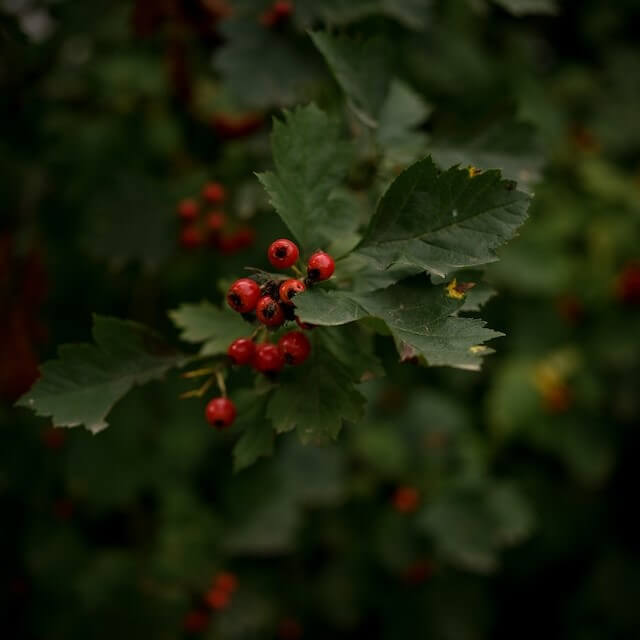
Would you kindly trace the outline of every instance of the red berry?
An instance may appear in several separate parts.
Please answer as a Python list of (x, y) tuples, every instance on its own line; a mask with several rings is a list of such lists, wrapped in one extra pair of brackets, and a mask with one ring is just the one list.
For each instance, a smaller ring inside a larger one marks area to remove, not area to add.
[(280, 18), (285, 18), (290, 16), (293, 11), (293, 7), (292, 3), (288, 0), (276, 0), (273, 5), (273, 12)]
[(416, 510), (420, 501), (420, 495), (416, 488), (409, 486), (402, 486), (397, 488), (392, 498), (392, 503), (395, 510), (401, 513), (410, 513)]
[(292, 365), (298, 365), (303, 363), (308, 357), (311, 350), (311, 346), (309, 340), (306, 335), (299, 331), (291, 331), (280, 338), (278, 342), (278, 346), (286, 363)]
[(233, 341), (230, 345), (227, 353), (235, 365), (246, 365), (252, 362), (255, 352), (255, 344), (250, 338), (240, 338)]
[(240, 313), (247, 313), (254, 310), (260, 298), (260, 290), (259, 286), (255, 281), (248, 278), (242, 278), (235, 281), (231, 286), (227, 295), (227, 302), (232, 309)]
[(218, 429), (223, 429), (229, 427), (234, 422), (236, 415), (236, 409), (234, 404), (229, 398), (223, 397), (218, 397), (210, 400), (205, 409), (205, 417), (208, 423)]
[(225, 608), (228, 606), (230, 599), (230, 592), (214, 587), (205, 594), (205, 601), (208, 606), (215, 610), (220, 610)]
[(238, 229), (235, 234), (235, 238), (236, 244), (239, 248), (245, 248), (249, 247), (254, 244), (255, 238), (255, 232), (252, 228), (247, 226), (243, 226)]
[(259, 321), (266, 326), (280, 326), (285, 320), (284, 313), (278, 302), (269, 296), (263, 296), (258, 302), (256, 308), (256, 314)]
[(306, 286), (301, 280), (293, 279), (288, 279), (281, 284), (279, 288), (279, 295), (280, 299), (283, 303), (293, 305), (293, 298), (298, 294), (306, 290)]
[(299, 327), (304, 330), (312, 330), (315, 326), (313, 324), (301, 321), (299, 317), (297, 316), (296, 315), (295, 320)]
[(265, 373), (277, 373), (284, 367), (284, 359), (276, 344), (266, 343), (257, 344), (253, 364), (254, 368), (259, 371)]
[(180, 243), (182, 247), (187, 250), (192, 250), (201, 246), (203, 241), (202, 235), (198, 227), (192, 224), (190, 224), (182, 229), (180, 237)]
[(231, 593), (235, 591), (237, 587), (237, 578), (235, 574), (230, 572), (223, 571), (219, 573), (215, 576), (213, 586), (217, 589), (229, 593)]
[(218, 182), (208, 182), (203, 188), (202, 195), (204, 199), (208, 202), (213, 203), (219, 203), (224, 201), (226, 197), (226, 191), (222, 184)]
[(189, 633), (200, 633), (206, 630), (209, 623), (209, 615), (207, 612), (199, 610), (191, 610), (185, 616), (183, 622), (184, 629)]
[(616, 284), (616, 294), (619, 300), (628, 304), (640, 304), (640, 262), (632, 262), (626, 266), (618, 276)]
[(182, 221), (187, 222), (193, 222), (197, 218), (199, 211), (199, 205), (195, 200), (191, 199), (183, 199), (178, 205), (177, 211), (179, 216)]
[(219, 211), (212, 211), (208, 214), (206, 222), (208, 230), (212, 232), (217, 232), (221, 230), (225, 224), (226, 220), (226, 217), (224, 213)]
[(309, 280), (313, 282), (321, 281), (329, 279), (333, 275), (335, 268), (335, 263), (332, 257), (324, 251), (316, 251), (309, 259), (307, 269), (307, 275)]
[(292, 266), (298, 260), (299, 252), (297, 245), (290, 240), (286, 239), (278, 239), (271, 244), (268, 249), (267, 255), (270, 262), (274, 267), (281, 269), (285, 269)]

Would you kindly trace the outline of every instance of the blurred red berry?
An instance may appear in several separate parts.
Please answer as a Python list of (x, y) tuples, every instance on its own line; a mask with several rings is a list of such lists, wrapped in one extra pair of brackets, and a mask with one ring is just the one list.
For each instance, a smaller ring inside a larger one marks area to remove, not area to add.
[(203, 188), (202, 195), (205, 200), (210, 203), (214, 203), (218, 204), (224, 201), (226, 197), (226, 191), (222, 184), (218, 182), (208, 182)]
[(47, 427), (42, 433), (42, 440), (46, 448), (53, 450), (58, 450), (62, 448), (66, 441), (67, 435), (64, 428)]
[(244, 114), (240, 115), (220, 113), (214, 115), (212, 119), (212, 125), (219, 138), (226, 139), (236, 139), (245, 137), (250, 135), (259, 129), (263, 126), (264, 119), (261, 114)]
[(235, 574), (230, 572), (225, 571), (217, 574), (214, 578), (213, 586), (217, 589), (229, 593), (231, 593), (235, 591), (237, 587), (237, 578)]
[(187, 222), (192, 222), (196, 220), (198, 216), (200, 208), (198, 203), (193, 199), (183, 199), (178, 205), (177, 211), (179, 216), (182, 221)]
[(402, 486), (397, 488), (392, 497), (392, 505), (395, 510), (400, 513), (412, 513), (418, 508), (420, 500), (420, 495), (416, 488), (409, 486)]
[(433, 573), (433, 563), (427, 559), (420, 559), (415, 561), (406, 568), (403, 574), (403, 578), (408, 584), (417, 585), (423, 583), (431, 577)]
[(220, 610), (226, 608), (230, 601), (230, 592), (217, 588), (212, 588), (206, 592), (204, 600), (208, 606), (215, 610)]
[(183, 249), (188, 250), (193, 250), (201, 246), (203, 242), (203, 238), (200, 229), (194, 225), (188, 225), (182, 229), (180, 237), (180, 243)]
[(208, 612), (196, 609), (188, 612), (183, 619), (183, 627), (186, 632), (191, 633), (203, 633), (207, 628), (209, 623), (210, 617)]
[(224, 226), (226, 222), (226, 216), (224, 212), (218, 211), (211, 211), (207, 216), (206, 220), (206, 224), (207, 228), (210, 232), (219, 232)]
[(616, 284), (616, 295), (618, 299), (627, 304), (640, 304), (640, 262), (632, 262), (626, 266), (618, 276)]

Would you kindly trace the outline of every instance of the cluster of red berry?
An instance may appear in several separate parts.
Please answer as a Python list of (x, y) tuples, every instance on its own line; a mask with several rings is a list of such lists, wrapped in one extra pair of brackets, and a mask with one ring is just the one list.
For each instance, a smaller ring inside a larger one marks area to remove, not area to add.
[[(306, 279), (294, 278), (270, 279), (262, 285), (250, 278), (242, 278), (235, 281), (228, 290), (227, 299), (229, 306), (250, 321), (258, 321), (266, 328), (278, 328), (287, 321), (296, 321), (301, 329), (312, 329), (311, 325), (301, 322), (295, 314), (294, 297), (314, 283), (329, 279), (334, 274), (335, 266), (333, 258), (324, 251), (315, 251), (308, 260)], [(282, 335), (276, 344), (266, 341), (255, 344), (254, 337), (239, 338), (233, 341), (228, 349), (228, 356), (234, 365), (251, 365), (258, 371), (268, 375), (273, 375), (281, 371), (285, 364), (296, 366), (302, 364), (310, 355), (311, 345), (303, 331), (295, 330)], [(299, 257), (299, 248), (289, 239), (278, 239), (271, 244), (267, 253), (270, 264), (279, 269), (292, 268), (302, 276), (301, 271), (295, 265)], [(235, 404), (228, 398), (224, 396), (214, 398), (206, 405), (205, 418), (214, 427), (221, 429), (231, 426), (236, 416)]]
[(294, 8), (292, 3), (288, 0), (276, 0), (270, 7), (261, 14), (260, 21), (262, 25), (268, 28), (274, 28), (279, 26), (288, 20), (293, 12)]
[(224, 186), (218, 182), (207, 182), (202, 189), (201, 198), (205, 206), (212, 207), (203, 219), (200, 215), (203, 207), (199, 199), (187, 198), (179, 202), (177, 212), (182, 225), (180, 237), (180, 245), (187, 250), (194, 250), (206, 244), (226, 254), (230, 254), (253, 245), (255, 235), (254, 230), (244, 224), (231, 230), (230, 220), (222, 209), (227, 195)]
[(237, 579), (236, 575), (230, 572), (223, 571), (215, 575), (212, 581), (210, 588), (205, 592), (202, 603), (187, 613), (183, 622), (183, 626), (188, 633), (202, 633), (208, 626), (210, 621), (211, 611), (219, 611), (226, 608), (230, 603), (232, 595), (237, 588)]

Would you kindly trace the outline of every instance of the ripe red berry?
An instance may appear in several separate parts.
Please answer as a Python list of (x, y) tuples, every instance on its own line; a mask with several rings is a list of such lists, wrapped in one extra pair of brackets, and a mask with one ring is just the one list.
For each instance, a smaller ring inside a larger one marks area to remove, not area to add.
[(402, 486), (397, 488), (392, 498), (392, 503), (395, 510), (400, 513), (411, 513), (417, 509), (420, 501), (420, 495), (415, 487), (407, 486)]
[(268, 249), (267, 255), (270, 262), (273, 266), (279, 269), (285, 269), (292, 266), (298, 260), (299, 252), (297, 245), (290, 240), (286, 239), (278, 239), (271, 244)]
[(311, 345), (306, 335), (299, 331), (291, 331), (280, 338), (278, 342), (278, 346), (286, 363), (290, 365), (301, 365), (308, 357), (311, 350)]
[(220, 203), (224, 201), (226, 197), (226, 191), (222, 184), (218, 182), (210, 182), (205, 184), (203, 188), (202, 195), (204, 199), (208, 202), (213, 203)]
[(280, 326), (285, 320), (284, 313), (279, 303), (270, 296), (262, 296), (258, 302), (256, 308), (256, 314), (259, 321), (266, 326)]
[(259, 286), (255, 281), (248, 278), (242, 278), (235, 281), (231, 286), (227, 295), (227, 302), (232, 309), (240, 313), (247, 313), (254, 310), (260, 298), (260, 290)]
[(293, 305), (293, 298), (300, 293), (306, 290), (306, 286), (301, 280), (293, 279), (288, 279), (281, 284), (279, 288), (279, 296), (281, 301), (285, 304)]
[(236, 415), (236, 409), (234, 404), (229, 398), (223, 397), (218, 397), (210, 400), (205, 409), (205, 417), (208, 423), (218, 429), (223, 429), (229, 427), (234, 422)]
[(254, 369), (264, 373), (277, 373), (284, 367), (284, 358), (278, 347), (274, 344), (268, 343), (262, 343), (257, 345), (253, 362)]
[(202, 235), (199, 228), (192, 224), (190, 224), (182, 229), (180, 236), (180, 245), (187, 250), (192, 250), (201, 246), (203, 241)]
[(255, 344), (250, 338), (240, 338), (233, 341), (230, 345), (227, 353), (235, 365), (246, 365), (252, 362), (255, 352)]
[(211, 211), (207, 216), (206, 224), (209, 231), (214, 232), (219, 232), (224, 226), (226, 221), (226, 217), (224, 213), (219, 211)]
[(335, 268), (335, 263), (332, 257), (324, 251), (316, 251), (309, 259), (307, 269), (307, 275), (309, 280), (313, 282), (321, 281), (329, 279), (333, 275)]
[(179, 202), (177, 209), (180, 219), (185, 222), (193, 222), (197, 218), (199, 211), (199, 206), (197, 202), (193, 199), (184, 199)]
[(232, 593), (236, 590), (238, 581), (236, 575), (233, 573), (225, 571), (219, 573), (214, 577), (213, 586), (215, 588), (228, 593)]
[(226, 608), (230, 601), (230, 593), (221, 589), (215, 587), (206, 592), (204, 600), (208, 606), (215, 610), (220, 610)]

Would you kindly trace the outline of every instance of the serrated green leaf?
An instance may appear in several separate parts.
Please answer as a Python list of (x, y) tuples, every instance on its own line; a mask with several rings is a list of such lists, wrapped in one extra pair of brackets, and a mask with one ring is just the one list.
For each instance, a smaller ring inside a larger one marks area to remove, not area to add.
[(334, 229), (329, 223), (333, 212), (328, 202), (332, 192), (344, 178), (349, 167), (351, 152), (349, 143), (341, 139), (339, 123), (331, 119), (314, 104), (284, 112), (284, 121), (275, 120), (271, 139), (276, 172), (259, 173), (258, 177), (269, 194), (272, 205), (302, 246), (303, 251), (309, 251), (324, 246), (333, 239)]
[(267, 389), (245, 390), (233, 396), (238, 413), (234, 428), (245, 429), (233, 448), (233, 470), (237, 472), (253, 464), (259, 457), (272, 455), (274, 444), (274, 432), (271, 422), (265, 418), (265, 406), (268, 398)]
[(471, 177), (468, 171), (454, 167), (443, 173), (439, 172), (429, 156), (410, 167), (396, 178), (382, 198), (358, 251), (375, 259), (384, 267), (396, 264), (418, 266), (431, 273), (443, 277), (455, 269), (489, 263), (497, 260), (494, 250), (514, 236), (518, 228), (525, 220), (530, 199), (528, 195), (515, 189), (514, 182), (502, 180), (498, 171), (490, 171)]
[(367, 40), (353, 39), (347, 36), (335, 36), (325, 32), (309, 33), (314, 43), (324, 57), (338, 83), (349, 99), (354, 111), (366, 125), (374, 127), (378, 126), (378, 118), (388, 93), (391, 81), (391, 54), (385, 42), (379, 38)]
[(296, 305), (299, 316), (303, 321), (318, 325), (335, 326), (370, 317), (381, 319), (391, 330), (403, 359), (421, 355), (432, 366), (451, 366), (468, 369), (478, 369), (483, 355), (492, 352), (482, 344), (503, 334), (486, 328), (483, 320), (455, 317), (454, 314), (462, 308), (465, 300), (449, 297), (446, 286), (434, 286), (423, 276), (415, 276), (388, 288), (361, 294), (318, 289), (307, 291), (296, 298)]
[(337, 437), (344, 420), (357, 421), (362, 418), (365, 399), (356, 389), (348, 372), (332, 358), (328, 358), (326, 352), (315, 343), (311, 358), (290, 377), (283, 379), (270, 400), (267, 409), (267, 416), (273, 423), (274, 427), (279, 434), (297, 428), (302, 443), (322, 443)]
[(251, 327), (242, 318), (239, 314), (219, 308), (206, 301), (196, 304), (183, 304), (177, 309), (169, 312), (168, 315), (176, 326), (181, 329), (180, 338), (186, 342), (197, 343), (204, 343), (201, 350), (201, 355), (214, 355), (226, 353), (228, 346), (233, 340), (251, 334)]
[(42, 376), (28, 393), (21, 398), (17, 404), (31, 409), (41, 416), (51, 416), (54, 426), (71, 427), (82, 425), (95, 434), (107, 427), (106, 417), (113, 405), (135, 385), (140, 385), (164, 375), (170, 368), (180, 366), (186, 362), (186, 357), (173, 349), (156, 333), (138, 323), (95, 315), (92, 334), (96, 345), (85, 344), (65, 345), (59, 348), (59, 358), (45, 363), (41, 368)]

